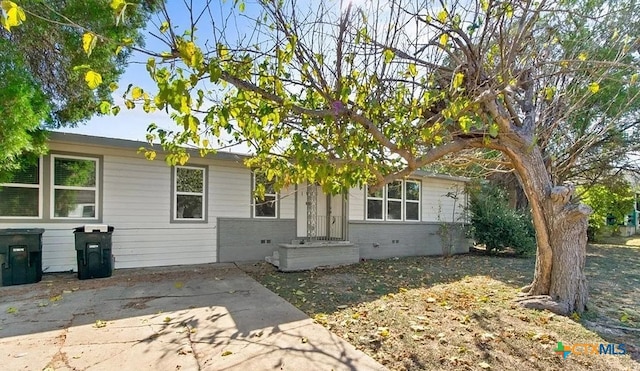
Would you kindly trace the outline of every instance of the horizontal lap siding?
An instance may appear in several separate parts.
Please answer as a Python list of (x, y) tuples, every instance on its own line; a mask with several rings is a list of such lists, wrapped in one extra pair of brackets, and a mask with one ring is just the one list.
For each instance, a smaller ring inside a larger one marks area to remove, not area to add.
[[(116, 268), (126, 268), (215, 262), (216, 253), (215, 236), (215, 218), (211, 214), (211, 206), (208, 211), (208, 223), (171, 223), (171, 168), (161, 161), (148, 161), (144, 159), (110, 156), (104, 156), (104, 177), (103, 220), (105, 224), (113, 225), (115, 229), (112, 239)], [(210, 183), (207, 198), (210, 206), (213, 197)], [(211, 168), (208, 176), (211, 184)]]
[(247, 218), (251, 216), (251, 173), (249, 169), (245, 167), (235, 167), (214, 165), (209, 167), (209, 193), (211, 196), (209, 200), (209, 205), (210, 217), (228, 217)]
[(279, 193), (280, 200), (279, 204), (280, 208), (280, 215), (279, 215), (281, 219), (294, 219), (296, 215), (295, 216), (296, 200), (296, 186), (291, 186), (281, 190)]
[(365, 194), (364, 189), (354, 188), (349, 190), (348, 197), (348, 214), (349, 220), (365, 220), (365, 199), (364, 201)]
[[(463, 222), (466, 204), (466, 197), (464, 193), (464, 182), (444, 180), (433, 178), (424, 178), (422, 182), (422, 220), (430, 222)], [(456, 189), (458, 194), (457, 204), (453, 198), (447, 196), (448, 193), (456, 193)], [(455, 216), (454, 213), (454, 202), (455, 204)]]

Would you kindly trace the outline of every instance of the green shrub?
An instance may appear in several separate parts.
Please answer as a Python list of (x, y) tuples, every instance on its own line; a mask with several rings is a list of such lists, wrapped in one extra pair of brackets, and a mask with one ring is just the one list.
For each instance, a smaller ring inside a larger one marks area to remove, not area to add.
[(470, 203), (469, 207), (473, 236), (477, 243), (484, 244), (489, 252), (496, 251), (502, 251), (509, 246), (519, 255), (530, 255), (535, 254), (536, 247), (535, 232), (529, 215), (521, 213), (512, 208), (508, 205), (506, 193), (502, 188), (489, 184), (474, 184), (469, 187)]

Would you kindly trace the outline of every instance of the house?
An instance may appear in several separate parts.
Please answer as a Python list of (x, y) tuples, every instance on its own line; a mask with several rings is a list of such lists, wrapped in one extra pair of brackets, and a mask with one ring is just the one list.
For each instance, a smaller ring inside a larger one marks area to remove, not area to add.
[(466, 197), (463, 191), (465, 179), (461, 178), (423, 173), (390, 184), (380, 191), (370, 194), (364, 189), (352, 189), (345, 195), (327, 196), (315, 185), (300, 184), (276, 192), (267, 187), (264, 200), (256, 202), (253, 196), (254, 174), (242, 163), (246, 156), (223, 152), (201, 158), (195, 151), (187, 166), (169, 167), (161, 160), (148, 161), (137, 150), (146, 143), (126, 140), (53, 132), (50, 136), (50, 153), (41, 158), (37, 167), (16, 175), (10, 183), (0, 184), (0, 228), (43, 228), (43, 271), (48, 272), (77, 270), (73, 228), (86, 224), (107, 224), (115, 227), (112, 242), (116, 268), (125, 268), (204, 263), (261, 260), (277, 251), (280, 245), (310, 241), (350, 241), (357, 249), (358, 257), (366, 259), (414, 255), (438, 255), (448, 252), (468, 252), (463, 232)]

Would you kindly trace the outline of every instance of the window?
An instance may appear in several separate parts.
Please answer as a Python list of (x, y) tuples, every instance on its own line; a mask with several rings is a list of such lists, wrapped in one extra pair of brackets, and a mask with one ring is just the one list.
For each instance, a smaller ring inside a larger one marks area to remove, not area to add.
[(98, 159), (94, 158), (76, 157), (56, 155), (52, 155), (52, 170), (51, 207), (52, 218), (57, 219), (63, 218), (84, 219), (98, 219), (97, 202), (99, 198), (98, 191)]
[(403, 181), (395, 181), (386, 185), (387, 191), (387, 220), (402, 220), (402, 189)]
[(384, 189), (381, 189), (374, 192), (368, 190), (367, 201), (367, 219), (374, 220), (383, 220)]
[(28, 163), (24, 165), (19, 169), (3, 174), (0, 180), (0, 218), (41, 218), (42, 210), (42, 180), (41, 158), (34, 163)]
[(399, 180), (390, 183), (381, 189), (374, 192), (367, 189), (366, 212), (366, 220), (372, 220), (407, 221), (420, 221), (420, 182), (413, 180)]
[(181, 166), (176, 166), (174, 169), (174, 193), (173, 206), (174, 204), (173, 217), (174, 220), (205, 221), (205, 177), (206, 175), (205, 168)]
[(405, 183), (405, 220), (409, 220), (420, 221), (420, 184), (418, 181), (406, 180)]
[[(265, 175), (260, 173), (254, 173), (254, 217), (265, 218), (277, 218), (277, 193), (275, 190), (273, 181), (268, 181)], [(264, 194), (264, 198), (259, 196), (260, 192)]]

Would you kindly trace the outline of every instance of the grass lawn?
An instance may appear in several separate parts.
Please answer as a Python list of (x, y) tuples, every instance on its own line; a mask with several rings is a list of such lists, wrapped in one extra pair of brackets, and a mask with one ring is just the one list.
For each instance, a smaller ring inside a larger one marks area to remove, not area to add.
[[(246, 272), (326, 327), (392, 370), (428, 370), (445, 369), (468, 370), (555, 370), (640, 370), (640, 307), (640, 248), (633, 246), (593, 245), (588, 248), (587, 268), (591, 297), (589, 309), (582, 317), (566, 318), (549, 313), (523, 309), (511, 303), (520, 288), (531, 281), (535, 260), (531, 259), (473, 254), (448, 258), (422, 257), (366, 261), (352, 266), (292, 273), (281, 273), (267, 263), (241, 266)], [(626, 356), (570, 354), (566, 360), (554, 351), (559, 341), (569, 345), (580, 343), (624, 343), (628, 352)]]

